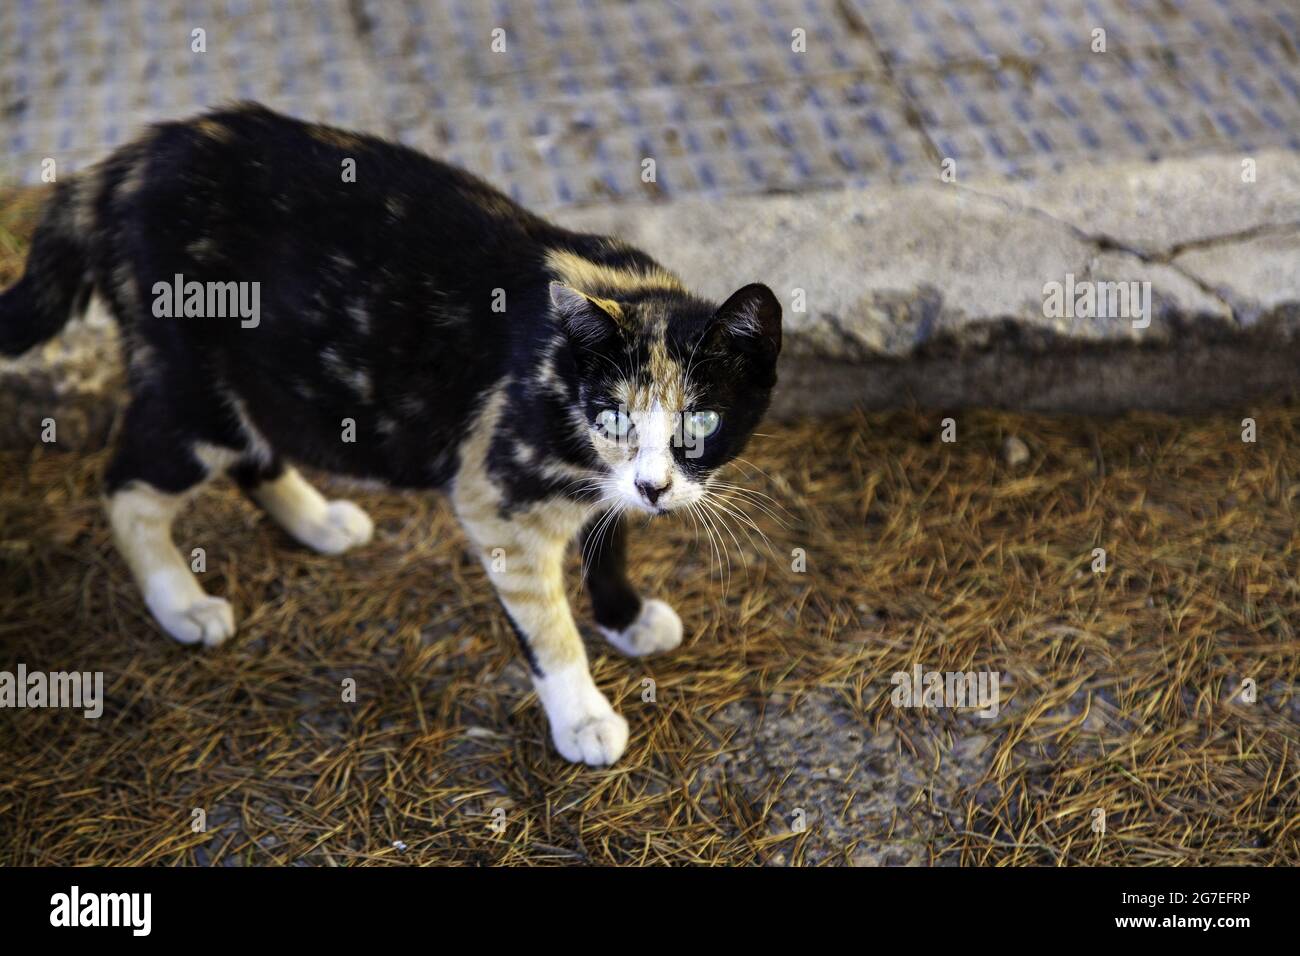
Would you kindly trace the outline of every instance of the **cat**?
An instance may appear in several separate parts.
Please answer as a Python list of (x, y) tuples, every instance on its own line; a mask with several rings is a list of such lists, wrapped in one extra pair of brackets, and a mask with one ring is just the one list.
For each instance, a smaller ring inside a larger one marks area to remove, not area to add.
[(614, 238), (571, 232), (537, 217), (478, 177), (413, 150), (371, 136), (293, 119), (248, 102), (153, 127), (99, 164), (57, 185), (34, 234), (21, 281), (0, 295), (0, 351), (15, 355), (54, 335), (97, 296), (120, 326), (130, 393), (104, 480), (112, 535), (160, 628), (184, 644), (218, 645), (236, 632), (231, 604), (204, 592), (171, 539), (171, 524), (187, 498), (209, 479), (226, 473), (292, 537), (321, 553), (336, 554), (367, 544), (374, 532), (370, 517), (350, 500), (327, 500), (302, 477), (295, 464), (402, 488), (443, 489), (486, 570), (525, 656), (558, 754), (596, 767), (613, 763), (627, 747), (628, 725), (594, 684), (562, 579), (566, 547), (578, 538), (595, 621), (610, 645), (627, 656), (651, 654), (679, 646), (684, 627), (669, 603), (637, 594), (626, 573), (627, 515), (692, 509), (708, 496), (718, 468), (739, 455), (769, 403), (781, 344), (781, 305), (767, 285), (746, 284), (720, 305), (697, 296), (648, 255)]

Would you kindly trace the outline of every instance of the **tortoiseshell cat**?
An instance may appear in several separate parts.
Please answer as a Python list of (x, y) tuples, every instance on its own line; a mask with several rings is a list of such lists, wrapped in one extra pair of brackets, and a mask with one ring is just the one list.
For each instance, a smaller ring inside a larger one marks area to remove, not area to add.
[(766, 285), (748, 284), (719, 306), (696, 296), (648, 256), (612, 238), (568, 232), (537, 217), (471, 174), (380, 139), (294, 120), (250, 104), (158, 126), (87, 172), (58, 185), (32, 242), (24, 277), (0, 297), (0, 350), (14, 355), (52, 336), (95, 295), (102, 298), (123, 332), (131, 397), (106, 477), (107, 510), (117, 544), (160, 627), (183, 643), (219, 644), (236, 630), (229, 602), (205, 594), (171, 540), (171, 523), (188, 496), (212, 477), (228, 472), (293, 538), (323, 553), (339, 553), (369, 541), (373, 523), (353, 502), (324, 499), (289, 462), (405, 488), (444, 488), (486, 568), (527, 657), (558, 750), (567, 760), (607, 765), (623, 754), (629, 728), (594, 684), (561, 578), (566, 547), (580, 532), (595, 619), (609, 642), (626, 655), (670, 650), (682, 641), (682, 622), (666, 602), (641, 598), (626, 577), (624, 511), (662, 513), (698, 503), (719, 467), (739, 454), (769, 402), (781, 340), (781, 306)]

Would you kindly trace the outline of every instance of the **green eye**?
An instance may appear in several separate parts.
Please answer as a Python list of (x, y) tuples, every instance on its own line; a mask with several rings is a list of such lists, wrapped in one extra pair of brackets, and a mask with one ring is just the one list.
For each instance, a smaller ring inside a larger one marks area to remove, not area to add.
[(684, 427), (687, 434), (697, 439), (707, 438), (716, 432), (720, 424), (720, 417), (717, 412), (708, 410), (690, 412), (685, 415)]
[(625, 437), (630, 431), (632, 427), (632, 422), (629, 416), (622, 410), (604, 409), (596, 417), (595, 422), (596, 426), (610, 437), (617, 439)]

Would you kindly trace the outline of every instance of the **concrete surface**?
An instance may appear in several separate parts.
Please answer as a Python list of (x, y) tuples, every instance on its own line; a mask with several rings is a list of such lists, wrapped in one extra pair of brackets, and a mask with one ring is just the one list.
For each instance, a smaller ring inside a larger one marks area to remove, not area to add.
[[(703, 293), (721, 297), (746, 281), (766, 281), (785, 303), (787, 339), (783, 382), (775, 408), (782, 415), (829, 412), (856, 404), (882, 408), (910, 401), (929, 407), (988, 405), (1051, 411), (1110, 413), (1132, 408), (1192, 411), (1288, 393), (1300, 382), (1294, 350), (1300, 319), (1300, 154), (1278, 151), (1252, 156), (1254, 181), (1243, 182), (1242, 156), (1228, 155), (1079, 167), (1031, 182), (993, 179), (775, 197), (683, 201), (668, 207), (622, 205), (561, 213), (560, 220), (575, 227), (620, 233), (655, 254)], [(1045, 286), (1073, 275), (1077, 282), (1150, 282), (1150, 325), (1131, 317), (1047, 316)], [(795, 311), (798, 290), (803, 289), (806, 312)]]
[[(1199, 319), (1229, 330), (1234, 325), (1231, 310), (1189, 276), (1156, 259), (1127, 252), (1123, 235), (1107, 236), (1093, 229), (1087, 208), (1046, 213), (1034, 202), (1040, 195), (1057, 196), (1060, 187), (1055, 179), (1025, 187), (1017, 198), (1014, 185), (991, 182), (940, 184), (759, 199), (739, 198), (723, 204), (688, 200), (666, 207), (615, 206), (560, 214), (562, 223), (622, 235), (661, 258), (692, 286), (719, 298), (744, 281), (763, 280), (773, 287), (785, 304), (793, 354), (848, 359), (905, 358), (939, 343), (982, 344), (990, 339), (988, 324), (1004, 319), (1021, 323), (1028, 343), (1042, 346), (1064, 339), (1078, 344), (1166, 341), (1178, 323)], [(1138, 330), (1126, 319), (1045, 318), (1043, 285), (1071, 273), (1078, 279), (1151, 279), (1156, 306), (1150, 329)], [(1202, 160), (1092, 169), (1071, 173), (1101, 184), (1143, 178), (1163, 202), (1178, 201), (1187, 170), (1225, 162)], [(1281, 218), (1275, 197), (1280, 188), (1268, 194), (1244, 192), (1242, 202), (1260, 203), (1259, 218)], [(806, 312), (793, 310), (795, 289), (806, 291)], [(1128, 202), (1121, 185), (1106, 196), (1107, 204)], [(1300, 171), (1300, 162), (1283, 153), (1289, 171)]]
[[(42, 158), (55, 158), (63, 170), (77, 169), (130, 138), (143, 122), (179, 116), (235, 98), (254, 98), (300, 116), (358, 127), (404, 141), (473, 168), (530, 205), (544, 208), (644, 198), (678, 198), (929, 181), (942, 157), (954, 158), (963, 177), (1045, 174), (1088, 162), (1300, 148), (1300, 19), (1293, 0), (899, 0), (529, 0), (118, 0), (114, 2), (9, 0), (0, 6), (0, 181), (38, 182)], [(642, 158), (657, 159), (658, 180), (641, 183)], [(204, 52), (195, 52), (192, 34), (204, 30)], [(1105, 30), (1105, 48), (1094, 50), (1097, 30)]]

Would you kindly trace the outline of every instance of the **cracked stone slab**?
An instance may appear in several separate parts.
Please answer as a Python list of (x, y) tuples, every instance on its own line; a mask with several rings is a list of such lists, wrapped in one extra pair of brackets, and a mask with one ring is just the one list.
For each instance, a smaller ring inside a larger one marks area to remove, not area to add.
[[(1274, 151), (1257, 156), (1255, 183), (1241, 183), (1239, 166), (1220, 156), (1086, 167), (1031, 182), (988, 180), (821, 193), (796, 197), (739, 198), (720, 203), (687, 200), (670, 206), (608, 207), (562, 213), (560, 220), (575, 228), (617, 232), (651, 252), (706, 294), (722, 297), (746, 281), (766, 281), (785, 303), (787, 343), (775, 412), (780, 415), (819, 414), (854, 404), (880, 408), (911, 401), (925, 406), (990, 405), (1048, 411), (1111, 413), (1137, 408), (1184, 412), (1227, 406), (1259, 396), (1278, 398), (1296, 392), (1300, 371), (1283, 357), (1294, 346), (1298, 297), (1288, 255), (1300, 231), (1300, 156)], [(1150, 283), (1150, 317), (1069, 317), (1047, 309), (1049, 283)], [(1234, 260), (1257, 250), (1249, 269)]]
[[(665, 207), (612, 207), (561, 214), (560, 221), (575, 227), (624, 235), (681, 274), (689, 286), (720, 299), (747, 281), (766, 281), (784, 302), (788, 352), (793, 358), (906, 359), (924, 351), (985, 348), (1009, 336), (1023, 349), (1047, 349), (1074, 344), (1162, 344), (1195, 325), (1229, 333), (1236, 323), (1228, 306), (1177, 270), (1094, 242), (1066, 224), (962, 187), (936, 184), (881, 191), (845, 191), (795, 197), (735, 199), (724, 204), (690, 200)], [(1066, 283), (1071, 275), (1076, 282), (1151, 282), (1151, 325), (1140, 329), (1128, 318), (1075, 318), (1046, 316), (1044, 286), (1050, 282)], [(800, 289), (807, 309), (798, 311)]]
[(1300, 229), (1300, 153), (1274, 150), (1251, 154), (1210, 155), (1166, 160), (1158, 163), (1132, 163), (1103, 167), (1084, 165), (1071, 168), (1052, 178), (1030, 182), (989, 180), (978, 185), (981, 192), (1068, 223), (1091, 235), (1109, 237), (1136, 251), (1154, 255), (1170, 255), (1187, 246), (1216, 242), (1228, 237), (1260, 231)]
[(1270, 320), (1278, 327), (1274, 334), (1279, 336), (1294, 335), (1300, 322), (1300, 230), (1294, 227), (1283, 231), (1261, 232), (1243, 237), (1191, 248), (1173, 258), (1173, 264), (1183, 272), (1215, 290), (1220, 297), (1230, 303), (1243, 325), (1250, 326)]
[[(1300, 154), (1272, 152), (1257, 156), (1255, 183), (1242, 183), (1236, 158), (1218, 156), (1085, 167), (1028, 183), (997, 179), (784, 197), (742, 198), (723, 203), (686, 200), (667, 207), (606, 207), (560, 213), (561, 220), (577, 228), (618, 232), (651, 251), (708, 294), (723, 295), (737, 282), (759, 277), (784, 294), (789, 311), (793, 288), (806, 290), (807, 313), (787, 312), (788, 329), (802, 347), (843, 357), (904, 357), (935, 339), (984, 340), (988, 324), (1009, 318), (1035, 339), (1053, 337), (1079, 341), (1152, 343), (1195, 324), (1228, 330), (1243, 323), (1215, 285), (1180, 264), (1215, 262), (1215, 246), (1259, 233), (1282, 237), (1267, 248), (1280, 248), (1300, 230)], [(1151, 280), (1155, 305), (1151, 329), (1139, 330), (1127, 322), (1101, 319), (1052, 319), (1042, 314), (1044, 284), (1069, 274), (1097, 281)], [(1295, 298), (1287, 279), (1263, 274), (1259, 280), (1273, 285), (1258, 300), (1276, 305)]]

